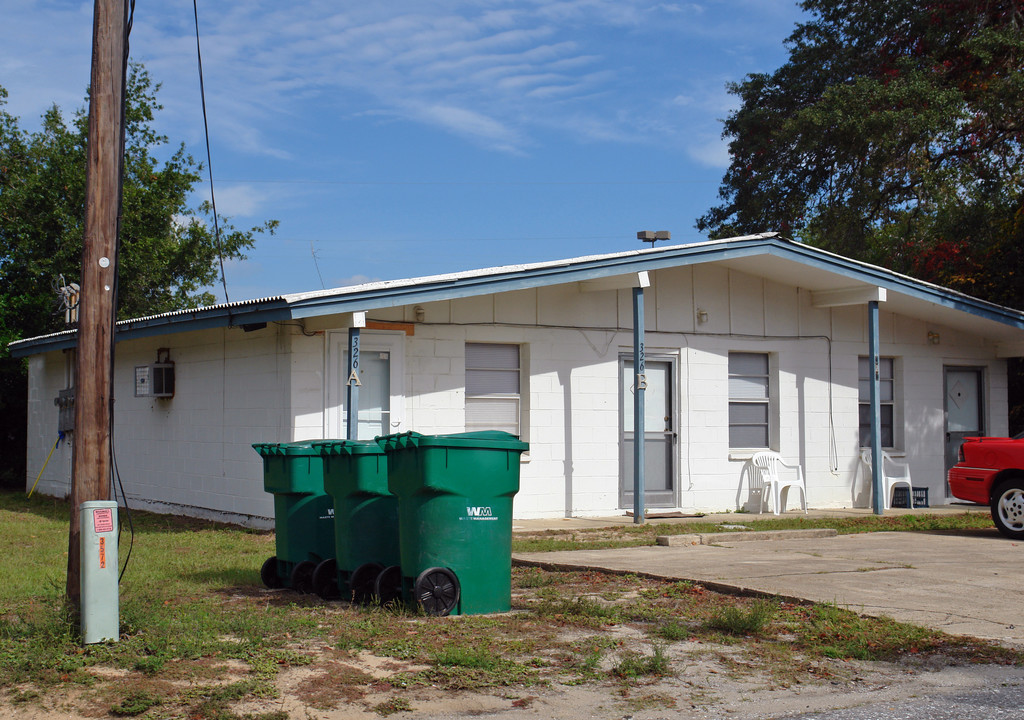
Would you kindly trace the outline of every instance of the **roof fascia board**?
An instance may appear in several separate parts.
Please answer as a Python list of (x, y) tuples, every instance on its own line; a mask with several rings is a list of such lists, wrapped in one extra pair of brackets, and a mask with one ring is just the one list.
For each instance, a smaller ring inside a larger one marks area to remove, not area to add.
[[(251, 309), (239, 309), (231, 311), (223, 307), (199, 309), (191, 317), (188, 313), (162, 315), (119, 323), (115, 330), (116, 342), (139, 338), (218, 328), (287, 320), (291, 319), (286, 307), (274, 307), (258, 306)], [(77, 347), (77, 331), (68, 331), (14, 343), (9, 346), (12, 357), (19, 358), (41, 353)]]
[[(428, 281), (400, 283), (346, 292), (278, 297), (156, 316), (126, 322), (117, 328), (117, 340), (253, 323), (279, 321), (455, 299), (576, 282), (583, 283), (653, 270), (764, 255), (797, 262), (866, 284), (1024, 330), (1024, 313), (1019, 312), (816, 248), (770, 235), (757, 235), (656, 250), (641, 250), (615, 255), (537, 264), (521, 268), (448, 275)], [(18, 357), (75, 346), (75, 333), (63, 333), (10, 344), (11, 355)]]
[(1018, 328), (1024, 330), (1024, 313), (975, 298), (951, 290), (858, 261), (852, 260), (820, 249), (789, 241), (767, 241), (768, 253), (781, 258), (796, 259), (814, 268), (827, 270), (858, 281), (874, 284), (888, 290)]
[(576, 282), (593, 281), (619, 275), (634, 275), (630, 288), (637, 284), (636, 277), (640, 272), (700, 263), (707, 260), (709, 254), (715, 261), (761, 254), (765, 239), (738, 241), (733, 247), (684, 246), (674, 251), (653, 256), (644, 254), (587, 261), (576, 264), (565, 264), (503, 274), (448, 279), (427, 285), (414, 285), (373, 289), (341, 295), (302, 298), (291, 303), (292, 317), (297, 318), (405, 305), (417, 302), (434, 302)]
[(813, 307), (822, 308), (857, 305), (864, 305), (870, 302), (885, 302), (887, 289), (875, 286), (857, 286), (824, 291), (815, 291), (811, 293), (811, 303)]

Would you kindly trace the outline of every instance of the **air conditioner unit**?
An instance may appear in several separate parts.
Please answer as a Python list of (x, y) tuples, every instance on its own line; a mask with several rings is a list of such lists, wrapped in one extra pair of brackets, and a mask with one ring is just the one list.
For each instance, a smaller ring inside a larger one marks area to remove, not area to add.
[(158, 351), (157, 363), (135, 367), (135, 397), (170, 398), (174, 396), (175, 386), (174, 364), (169, 358), (169, 350), (161, 347)]

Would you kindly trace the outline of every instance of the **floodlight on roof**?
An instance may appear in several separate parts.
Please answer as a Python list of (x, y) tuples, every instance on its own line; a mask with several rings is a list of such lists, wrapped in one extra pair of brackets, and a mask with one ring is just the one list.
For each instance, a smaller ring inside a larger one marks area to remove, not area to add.
[(637, 239), (638, 239), (644, 242), (651, 242), (652, 249), (656, 241), (661, 240), (668, 240), (672, 237), (670, 231), (666, 231), (641, 231), (637, 232)]

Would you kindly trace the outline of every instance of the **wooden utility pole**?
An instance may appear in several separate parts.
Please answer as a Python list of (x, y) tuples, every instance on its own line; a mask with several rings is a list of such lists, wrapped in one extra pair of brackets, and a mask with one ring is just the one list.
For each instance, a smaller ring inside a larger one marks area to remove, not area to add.
[(79, 505), (85, 501), (110, 499), (110, 406), (112, 394), (112, 356), (118, 215), (119, 210), (125, 35), (126, 0), (95, 0), (87, 154), (85, 227), (82, 261), (75, 395), (75, 420), (67, 588), (68, 598), (78, 606), (80, 599), (80, 534)]

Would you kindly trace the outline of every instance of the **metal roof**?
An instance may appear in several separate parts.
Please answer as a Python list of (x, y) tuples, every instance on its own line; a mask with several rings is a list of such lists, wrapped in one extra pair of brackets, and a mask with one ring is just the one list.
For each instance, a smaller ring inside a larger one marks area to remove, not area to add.
[[(1024, 319), (1022, 312), (974, 298), (964, 294), (768, 233), (704, 242), (485, 269), (407, 279), (376, 282), (340, 288), (235, 302), (172, 312), (118, 322), (115, 330), (118, 340), (228, 326), (240, 326), (439, 301), (590, 280), (687, 265), (716, 263), (756, 276), (811, 290), (874, 286), (887, 289), (886, 309), (987, 336), (999, 342), (1021, 341)], [(13, 357), (21, 357), (76, 345), (75, 329), (14, 342), (9, 345)]]

